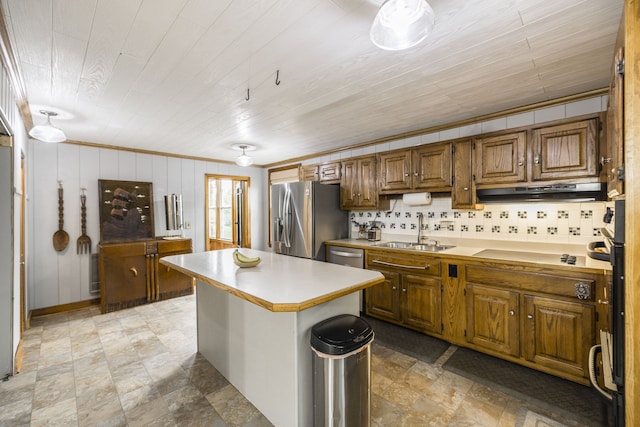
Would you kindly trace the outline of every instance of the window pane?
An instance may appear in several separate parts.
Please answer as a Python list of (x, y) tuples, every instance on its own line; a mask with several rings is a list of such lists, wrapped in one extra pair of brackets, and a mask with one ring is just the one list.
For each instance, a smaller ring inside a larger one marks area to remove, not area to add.
[(217, 213), (216, 209), (209, 209), (209, 237), (212, 238), (217, 238), (217, 226), (216, 228), (217, 220)]
[(233, 237), (232, 228), (233, 224), (232, 217), (232, 210), (229, 206), (229, 208), (220, 208), (220, 234), (219, 238), (222, 239), (231, 241)]
[(221, 194), (220, 201), (220, 208), (231, 208), (233, 199), (233, 194), (234, 194), (232, 185), (232, 181), (227, 179), (221, 179), (220, 182), (220, 190)]

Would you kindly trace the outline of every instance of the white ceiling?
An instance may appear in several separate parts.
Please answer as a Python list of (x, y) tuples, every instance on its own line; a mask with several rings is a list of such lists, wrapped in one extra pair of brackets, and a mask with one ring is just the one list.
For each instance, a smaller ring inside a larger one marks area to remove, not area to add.
[(369, 27), (382, 0), (2, 0), (7, 28), (24, 80), (35, 125), (45, 121), (39, 110), (48, 108), (60, 114), (53, 122), (72, 140), (230, 161), (240, 154), (229, 146), (244, 142), (258, 146), (250, 155), (263, 165), (451, 122), (608, 86), (615, 41), (623, 9), (623, 0), (429, 0), (436, 14), (436, 29), (420, 46), (399, 53), (380, 50), (369, 41)]

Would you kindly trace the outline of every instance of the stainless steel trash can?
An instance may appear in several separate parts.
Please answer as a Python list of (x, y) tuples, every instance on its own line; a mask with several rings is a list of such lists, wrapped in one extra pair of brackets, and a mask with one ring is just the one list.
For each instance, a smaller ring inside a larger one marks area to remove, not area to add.
[(370, 325), (362, 318), (352, 315), (340, 315), (328, 319), (313, 326), (311, 330), (311, 345), (313, 352), (313, 373), (314, 425), (318, 427), (357, 427), (370, 425), (370, 354), (374, 333)]

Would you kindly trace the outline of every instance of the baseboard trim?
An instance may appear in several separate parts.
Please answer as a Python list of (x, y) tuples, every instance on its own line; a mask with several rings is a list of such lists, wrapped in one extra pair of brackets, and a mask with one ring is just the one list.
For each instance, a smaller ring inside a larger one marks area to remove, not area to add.
[(15, 375), (21, 372), (24, 354), (23, 339), (21, 338), (17, 347), (15, 355), (14, 364), (14, 375)]
[(100, 298), (94, 298), (96, 299), (87, 300), (64, 304), (31, 310), (29, 314), (29, 319), (41, 316), (66, 312), (85, 308), (100, 304)]

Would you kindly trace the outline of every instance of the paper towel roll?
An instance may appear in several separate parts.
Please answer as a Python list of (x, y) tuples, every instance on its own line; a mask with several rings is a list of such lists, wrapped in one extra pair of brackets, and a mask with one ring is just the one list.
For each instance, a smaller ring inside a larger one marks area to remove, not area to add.
[(431, 193), (427, 192), (423, 192), (419, 193), (413, 193), (403, 194), (403, 198), (402, 201), (405, 206), (426, 205), (431, 204)]

